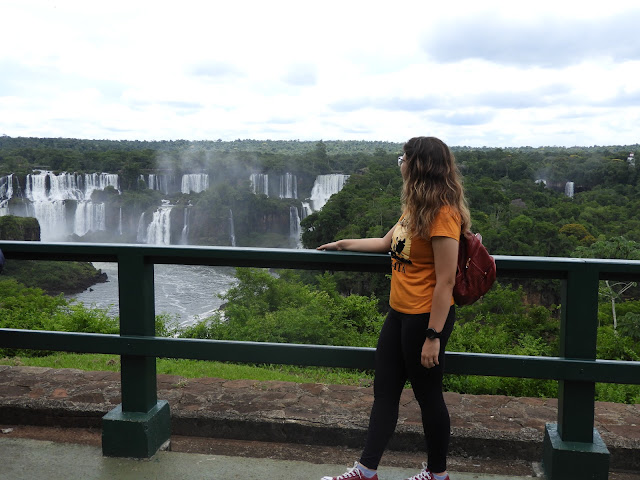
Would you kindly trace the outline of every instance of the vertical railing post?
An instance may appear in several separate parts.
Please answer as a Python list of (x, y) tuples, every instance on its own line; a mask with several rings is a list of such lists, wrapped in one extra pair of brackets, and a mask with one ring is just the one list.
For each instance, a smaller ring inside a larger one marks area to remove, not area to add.
[[(170, 439), (170, 414), (168, 402), (157, 400), (156, 358), (150, 357), (128, 354), (121, 356), (121, 389), (122, 403), (103, 417), (103, 454), (109, 456), (148, 458), (155, 454), (162, 445)], [(131, 253), (124, 253), (118, 256), (118, 266), (120, 329), (120, 335), (145, 336), (155, 336), (155, 318), (154, 273), (153, 264), (145, 263), (143, 254)]]
[[(144, 264), (142, 256), (126, 256), (122, 255), (118, 264), (119, 291), (120, 335), (155, 336), (154, 274), (154, 266), (150, 264)], [(146, 412), (157, 403), (156, 383), (156, 358), (131, 355), (121, 355), (122, 411), (137, 412)]]
[[(558, 424), (546, 424), (543, 452), (543, 463), (547, 480), (582, 480), (586, 478), (597, 480), (604, 480), (608, 479), (609, 459), (609, 451), (594, 426), (595, 410), (595, 383), (591, 381), (572, 381), (560, 380), (559, 384), (558, 405)], [(561, 326), (560, 333), (560, 355), (565, 358), (595, 360), (597, 343), (599, 271), (592, 265), (578, 263), (568, 271), (567, 279), (563, 281)]]

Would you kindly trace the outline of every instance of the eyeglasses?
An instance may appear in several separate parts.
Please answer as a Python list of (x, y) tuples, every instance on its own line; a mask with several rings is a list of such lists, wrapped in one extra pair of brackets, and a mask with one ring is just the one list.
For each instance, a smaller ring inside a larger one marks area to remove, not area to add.
[(404, 161), (404, 154), (399, 156), (398, 157), (398, 166), (400, 167)]

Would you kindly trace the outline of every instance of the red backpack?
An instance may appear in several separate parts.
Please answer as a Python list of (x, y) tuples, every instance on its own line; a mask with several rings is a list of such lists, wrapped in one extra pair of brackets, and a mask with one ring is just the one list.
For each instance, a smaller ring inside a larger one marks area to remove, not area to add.
[(468, 231), (460, 236), (458, 259), (458, 265), (455, 284), (453, 292), (455, 303), (460, 306), (472, 304), (484, 295), (492, 286), (496, 278), (496, 266), (494, 258), (490, 255), (482, 243), (482, 236)]

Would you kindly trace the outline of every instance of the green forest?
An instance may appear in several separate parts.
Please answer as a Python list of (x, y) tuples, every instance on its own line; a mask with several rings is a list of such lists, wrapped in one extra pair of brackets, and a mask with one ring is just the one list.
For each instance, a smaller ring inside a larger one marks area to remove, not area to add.
[[(100, 171), (118, 173), (129, 190), (122, 193), (121, 202), (152, 196), (138, 187), (138, 174), (168, 168), (185, 171), (198, 167), (239, 181), (215, 183), (195, 199), (212, 212), (232, 207), (237, 219), (249, 211), (283, 208), (279, 200), (251, 195), (244, 173), (249, 166), (269, 173), (296, 172), (300, 188), (308, 190), (316, 174), (338, 173), (351, 175), (346, 185), (320, 210), (301, 220), (303, 247), (309, 248), (341, 238), (384, 235), (400, 216), (400, 191), (402, 182), (396, 159), (403, 145), (386, 142), (285, 142), (248, 140), (199, 142), (124, 142), (63, 139), (29, 139), (0, 137), (0, 176), (44, 167), (57, 171)], [(501, 255), (609, 258), (640, 260), (640, 183), (632, 153), (639, 151), (639, 145), (620, 146), (488, 148), (452, 147), (461, 170), (472, 215), (473, 231), (482, 233), (483, 242), (492, 254)], [(160, 321), (157, 331), (185, 337), (280, 342), (373, 346), (387, 307), (389, 275), (340, 272), (320, 275), (302, 271), (269, 272), (255, 269), (237, 269), (238, 285), (223, 295), (225, 310), (186, 329), (170, 328)], [(448, 349), (455, 351), (557, 356), (560, 306), (559, 281), (500, 278), (492, 291), (476, 304), (458, 309), (458, 319)], [(640, 290), (635, 283), (609, 281), (601, 283), (597, 358), (640, 361)], [(557, 382), (448, 375), (446, 388), (457, 392), (536, 396), (556, 396)], [(640, 404), (640, 386), (598, 384), (597, 399)], [(9, 309), (6, 296), (0, 296), (0, 326), (16, 326), (19, 319), (34, 318), (30, 328), (39, 328), (33, 312), (23, 314), (31, 305), (14, 305)], [(242, 245), (280, 246), (277, 239), (268, 239), (252, 230), (248, 212)], [(77, 328), (78, 321), (66, 321), (48, 313), (47, 328)], [(86, 313), (80, 326), (112, 329)], [(60, 304), (54, 309), (80, 318), (78, 305)], [(19, 288), (17, 282), (0, 277), (0, 291)], [(32, 288), (29, 295), (45, 295)]]

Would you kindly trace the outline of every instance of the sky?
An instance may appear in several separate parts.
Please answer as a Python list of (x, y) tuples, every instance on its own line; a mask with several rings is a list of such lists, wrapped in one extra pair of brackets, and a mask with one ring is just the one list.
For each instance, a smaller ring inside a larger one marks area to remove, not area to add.
[(435, 135), (450, 145), (482, 147), (626, 145), (640, 143), (640, 3), (636, 0), (580, 1), (430, 1), (326, 0), (318, 2), (266, 0), (92, 1), (0, 0), (0, 135), (125, 140), (367, 140), (401, 142), (418, 135)]

